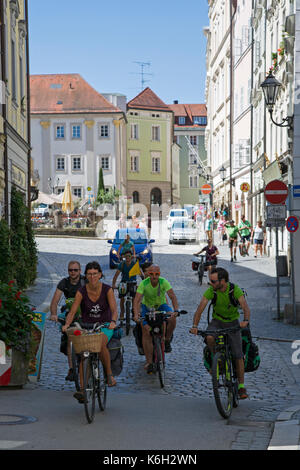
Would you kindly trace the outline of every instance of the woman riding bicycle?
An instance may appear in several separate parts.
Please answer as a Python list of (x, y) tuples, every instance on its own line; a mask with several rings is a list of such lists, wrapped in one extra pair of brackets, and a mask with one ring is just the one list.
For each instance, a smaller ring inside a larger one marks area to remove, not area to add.
[(217, 264), (217, 257), (219, 254), (218, 248), (214, 245), (213, 244), (212, 239), (208, 239), (207, 243), (208, 243), (204, 248), (197, 253), (194, 254), (194, 256), (198, 256), (200, 254), (205, 251), (206, 257), (205, 267), (207, 267), (208, 271), (211, 272), (212, 266), (216, 266)]
[[(77, 291), (74, 302), (66, 319), (66, 323), (62, 330), (66, 331), (72, 323), (74, 316), (80, 304), (82, 315), (80, 321), (81, 326), (85, 329), (92, 329), (95, 323), (106, 324), (106, 327), (101, 330), (104, 335), (104, 343), (101, 351), (99, 357), (104, 367), (106, 373), (108, 386), (116, 386), (116, 381), (112, 375), (110, 355), (107, 345), (113, 335), (113, 331), (116, 326), (118, 316), (117, 305), (112, 288), (108, 285), (101, 282), (102, 274), (102, 270), (98, 262), (94, 261), (86, 265), (85, 273), (88, 283)], [(74, 397), (80, 401), (84, 400), (82, 392), (75, 392)], [(80, 381), (82, 387), (82, 369), (80, 366)]]

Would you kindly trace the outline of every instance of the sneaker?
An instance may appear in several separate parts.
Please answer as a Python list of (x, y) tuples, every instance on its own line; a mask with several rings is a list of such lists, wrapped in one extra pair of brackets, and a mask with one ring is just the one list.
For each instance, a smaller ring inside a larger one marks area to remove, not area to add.
[(247, 392), (245, 388), (240, 388), (238, 391), (239, 399), (244, 400), (242, 399), (247, 399), (248, 397), (248, 396)]
[(231, 256), (231, 262), (233, 262), (233, 258)]
[(147, 374), (151, 374), (155, 371), (154, 370), (153, 364), (149, 364), (147, 368)]
[(68, 372), (68, 374), (65, 378), (66, 381), (74, 381), (74, 377), (73, 370), (71, 367)]
[(73, 397), (77, 399), (79, 403), (83, 404), (84, 402), (84, 396), (83, 392), (75, 392), (73, 396)]
[(237, 261), (237, 257), (235, 256), (234, 255), (234, 260)]
[(170, 341), (166, 340), (165, 341), (165, 353), (170, 353), (172, 351), (172, 347), (171, 346)]

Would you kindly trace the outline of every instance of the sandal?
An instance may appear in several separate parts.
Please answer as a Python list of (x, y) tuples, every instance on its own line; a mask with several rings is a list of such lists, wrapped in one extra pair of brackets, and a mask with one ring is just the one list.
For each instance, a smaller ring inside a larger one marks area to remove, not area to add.
[(116, 386), (117, 383), (112, 374), (108, 374), (110, 375), (107, 375), (107, 383), (108, 387), (111, 387)]

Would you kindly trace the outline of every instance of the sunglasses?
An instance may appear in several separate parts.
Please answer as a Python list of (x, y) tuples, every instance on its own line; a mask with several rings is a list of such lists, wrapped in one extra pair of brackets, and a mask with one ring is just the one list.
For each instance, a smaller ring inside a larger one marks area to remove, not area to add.
[(210, 280), (210, 283), (214, 284), (218, 282), (219, 282), (218, 278), (217, 280)]
[(79, 272), (79, 271), (78, 267), (77, 269), (72, 269), (72, 268), (67, 271), (72, 272)]

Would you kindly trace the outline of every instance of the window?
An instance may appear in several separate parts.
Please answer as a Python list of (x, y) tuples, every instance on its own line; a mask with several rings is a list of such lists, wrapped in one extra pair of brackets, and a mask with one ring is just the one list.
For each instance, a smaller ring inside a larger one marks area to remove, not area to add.
[(65, 171), (65, 157), (57, 157), (56, 160), (56, 171)]
[(139, 156), (131, 156), (130, 159), (130, 171), (133, 172), (139, 172)]
[(205, 116), (194, 116), (193, 121), (195, 125), (206, 125), (207, 123), (207, 117)]
[(108, 156), (102, 156), (100, 159), (100, 164), (102, 169), (105, 170), (110, 170), (110, 157)]
[(65, 137), (65, 126), (63, 125), (56, 125), (56, 131), (55, 136), (56, 134), (56, 139), (64, 139)]
[(189, 187), (192, 188), (198, 188), (198, 176), (189, 176)]
[(134, 140), (138, 140), (139, 139), (138, 124), (131, 124), (130, 133), (130, 139)]
[(196, 155), (195, 155), (191, 153), (189, 156), (189, 164), (192, 165), (196, 165), (197, 163), (197, 159)]
[(11, 62), (12, 82), (12, 98), (15, 102), (17, 98), (17, 93), (16, 74), (16, 50), (15, 43), (12, 39), (11, 44)]
[(152, 126), (152, 141), (160, 141), (160, 126)]
[(62, 188), (56, 188), (57, 195), (59, 195), (63, 193), (64, 192), (64, 188), (60, 187)]
[(72, 190), (74, 196), (80, 198), (82, 198), (82, 188), (78, 187), (74, 187)]
[(133, 198), (133, 203), (139, 203), (139, 192), (135, 191), (134, 191), (132, 196)]
[(110, 128), (109, 124), (99, 124), (99, 138), (104, 138), (106, 139), (110, 137)]
[(190, 141), (191, 145), (196, 146), (197, 146), (197, 136), (190, 136)]
[(185, 117), (183, 116), (179, 116), (178, 119), (178, 124), (180, 125), (184, 125), (185, 123)]
[(71, 136), (72, 134), (72, 139), (81, 139), (81, 125), (79, 124), (75, 124), (77, 125), (72, 125), (72, 129)]
[(158, 157), (152, 157), (152, 173), (160, 173), (160, 158)]
[(80, 171), (82, 169), (81, 164), (81, 157), (79, 156), (73, 156), (72, 159), (72, 171)]

